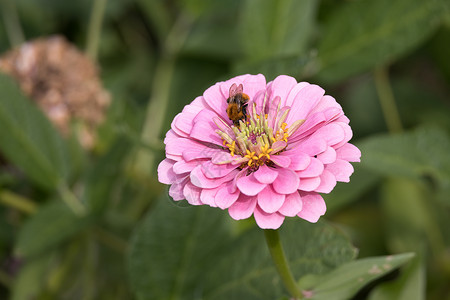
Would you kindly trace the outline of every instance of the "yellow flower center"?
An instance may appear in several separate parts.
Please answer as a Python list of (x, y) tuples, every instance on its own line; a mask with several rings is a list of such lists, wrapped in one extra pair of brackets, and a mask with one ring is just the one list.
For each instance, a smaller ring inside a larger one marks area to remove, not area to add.
[(253, 113), (247, 115), (247, 119), (243, 120), (239, 120), (239, 125), (229, 125), (216, 119), (215, 121), (219, 129), (215, 130), (222, 139), (224, 148), (229, 150), (231, 156), (239, 156), (234, 159), (240, 164), (240, 168), (250, 167), (251, 170), (255, 170), (264, 164), (272, 164), (271, 159), (271, 155), (276, 155), (285, 149), (288, 144), (288, 139), (300, 126), (305, 120), (301, 120), (294, 122), (289, 128), (285, 122), (289, 110), (285, 110), (282, 114), (278, 114), (274, 125), (269, 127), (269, 117), (267, 114), (261, 115), (256, 114), (256, 105), (253, 105)]

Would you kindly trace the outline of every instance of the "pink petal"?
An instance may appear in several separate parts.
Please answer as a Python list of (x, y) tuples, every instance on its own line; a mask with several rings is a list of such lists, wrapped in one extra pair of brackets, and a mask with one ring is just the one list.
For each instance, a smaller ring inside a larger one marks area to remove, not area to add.
[(326, 119), (326, 122), (329, 123), (333, 121), (338, 121), (336, 120), (343, 118), (347, 118), (342, 114), (344, 114), (341, 108), (329, 108), (323, 111), (322, 111)]
[(171, 184), (176, 181), (177, 177), (177, 174), (173, 171), (174, 161), (166, 158), (160, 163), (157, 170), (158, 176), (158, 181), (164, 184)]
[(251, 99), (255, 97), (257, 93), (261, 91), (265, 91), (266, 87), (266, 80), (263, 74), (258, 74), (256, 75), (251, 75), (247, 77), (243, 80), (243, 86), (244, 90), (243, 92), (248, 95)]
[(195, 147), (191, 147), (187, 149), (182, 152), (182, 156), (184, 160), (188, 161), (206, 158), (212, 158), (218, 154), (227, 153), (225, 150), (214, 148), (209, 147), (196, 143), (200, 146)]
[(282, 102), (282, 106), (286, 106), (286, 102), (289, 94), (294, 87), (297, 83), (296, 79), (292, 77), (284, 75), (281, 75), (277, 77), (271, 82), (270, 89), (268, 87), (269, 99), (273, 99), (277, 96), (279, 96)]
[(328, 193), (332, 191), (332, 190), (336, 185), (336, 179), (334, 175), (330, 171), (324, 170), (320, 177), (321, 182), (320, 183), (320, 184), (316, 189), (315, 191), (321, 193)]
[(271, 156), (270, 160), (278, 166), (283, 167), (281, 168), (286, 168), (290, 165), (291, 161), (289, 157), (281, 155), (271, 155), (270, 158)]
[(301, 211), (296, 215), (302, 218), (313, 223), (317, 222), (321, 216), (325, 214), (326, 210), (326, 205), (324, 200), (319, 194), (315, 193), (300, 194), (303, 203), (303, 207)]
[(263, 189), (257, 196), (258, 204), (261, 209), (267, 213), (273, 213), (277, 211), (283, 204), (285, 199), (285, 195), (283, 194), (276, 193), (270, 185)]
[(192, 205), (201, 205), (203, 204), (200, 199), (200, 197), (201, 189), (193, 185), (193, 184), (189, 182), (188, 181), (184, 187), (183, 192), (183, 193), (186, 200)]
[(309, 165), (305, 170), (301, 171), (297, 171), (296, 173), (300, 178), (307, 177), (316, 177), (321, 175), (324, 170), (324, 166), (322, 162), (319, 159), (315, 158), (311, 158), (311, 161)]
[(186, 177), (172, 184), (169, 189), (169, 195), (172, 199), (176, 201), (185, 199), (183, 192), (185, 186), (189, 181), (188, 176), (186, 176)]
[(342, 111), (342, 108), (336, 101), (333, 97), (328, 95), (324, 95), (317, 104), (311, 112), (311, 114), (318, 112), (323, 111), (329, 108), (336, 108)]
[(285, 218), (284, 216), (278, 213), (273, 213), (269, 214), (263, 211), (261, 208), (257, 207), (254, 212), (254, 214), (255, 220), (258, 226), (262, 229), (278, 229), (282, 224)]
[(227, 92), (227, 96), (224, 96), (221, 91), (221, 85), (224, 83), (219, 82), (209, 88), (204, 92), (203, 96), (205, 100), (205, 101), (209, 107), (225, 120), (229, 119), (228, 118), (226, 111), (227, 105), (228, 105), (226, 101), (228, 97), (228, 90)]
[(361, 153), (359, 149), (355, 146), (349, 143), (346, 143), (341, 147), (336, 150), (337, 154), (337, 158), (340, 159), (352, 162), (360, 162)]
[(266, 184), (261, 183), (254, 178), (254, 173), (251, 174), (247, 176), (244, 176), (240, 177), (237, 181), (237, 186), (242, 193), (249, 196), (254, 196), (256, 195), (263, 190), (266, 186)]
[(224, 82), (220, 82), (220, 90), (224, 98), (226, 99), (229, 97), (229, 93), (230, 87), (234, 84), (238, 85), (243, 84), (244, 81), (249, 77), (253, 76), (255, 75), (245, 74), (243, 75), (237, 76), (230, 79)]
[(287, 106), (292, 107), (296, 97), (300, 91), (301, 90), (306, 87), (311, 85), (307, 82), (299, 82), (301, 83), (297, 83), (294, 87), (293, 86), (289, 93), (287, 99), (283, 99), (282, 106)]
[(205, 162), (204, 160), (196, 160), (187, 162), (183, 160), (180, 160), (173, 165), (173, 171), (177, 174), (181, 174), (186, 173), (191, 171), (197, 166)]
[(182, 113), (177, 115), (174, 119), (171, 126), (173, 128), (184, 133), (184, 135), (189, 135), (192, 127), (194, 118), (196, 117), (199, 112), (205, 108), (205, 105), (203, 97), (197, 97), (192, 103), (184, 107)]
[(223, 142), (219, 135), (215, 132), (218, 128), (214, 122), (214, 118), (218, 115), (208, 110), (203, 110), (198, 114), (194, 120), (194, 123), (190, 133), (190, 137), (197, 140), (204, 142), (211, 143), (217, 145), (221, 147)]
[(294, 193), (287, 195), (285, 200), (282, 206), (278, 211), (280, 213), (285, 216), (293, 217), (297, 215), (302, 209), (302, 200), (299, 193), (298, 192), (294, 192)]
[(235, 203), (238, 198), (239, 198), (240, 194), (239, 190), (237, 190), (233, 192), (232, 191), (229, 185), (223, 185), (218, 191), (215, 197), (215, 202), (218, 207), (222, 209), (224, 209), (228, 208)]
[(307, 191), (307, 192), (316, 190), (319, 186), (321, 182), (320, 178), (318, 177), (313, 177), (309, 178), (305, 177), (305, 178), (302, 177), (299, 184), (298, 189), (303, 191)]
[(229, 164), (220, 164), (222, 165), (215, 164), (209, 161), (202, 164), (202, 170), (206, 177), (211, 178), (219, 178), (228, 175), (229, 173), (237, 168), (237, 166)]
[(344, 140), (346, 135), (344, 129), (340, 124), (336, 123), (331, 123), (327, 125), (322, 127), (316, 131), (313, 135), (314, 138), (318, 139), (322, 139), (326, 141), (328, 146), (332, 146), (337, 144)]
[(241, 194), (236, 202), (230, 206), (228, 210), (229, 214), (233, 219), (238, 220), (249, 218), (253, 213), (255, 209), (257, 203), (257, 199), (255, 196), (251, 197)]
[[(188, 137), (189, 136), (190, 128), (192, 127), (192, 123), (187, 122), (183, 122), (187, 119), (183, 118), (182, 113), (180, 113), (176, 115), (171, 124), (171, 129), (180, 136), (184, 137)], [(177, 125), (178, 122), (178, 127)]]
[(164, 144), (167, 145), (167, 143), (172, 142), (170, 141), (176, 140), (181, 137), (175, 132), (171, 129), (166, 133), (166, 135), (164, 139)]
[(289, 169), (278, 169), (278, 175), (274, 182), (272, 184), (273, 187), (276, 192), (282, 194), (289, 194), (294, 192), (297, 190), (299, 183), (299, 178), (295, 172)]
[(341, 122), (336, 122), (333, 124), (339, 125), (342, 129), (344, 132), (344, 137), (340, 142), (333, 145), (336, 149), (339, 148), (345, 144), (352, 138), (353, 134), (353, 133), (350, 126), (348, 124)]
[(306, 140), (299, 142), (291, 146), (297, 151), (302, 152), (308, 154), (309, 156), (313, 156), (317, 155), (321, 153), (327, 149), (327, 144), (325, 140), (318, 137), (312, 136)]
[(232, 181), (238, 172), (239, 171), (233, 171), (231, 172), (227, 175), (223, 177), (219, 178), (209, 178), (205, 176), (201, 168), (201, 164), (191, 171), (190, 175), (190, 179), (193, 185), (194, 185), (200, 188), (215, 188), (226, 182)]
[(215, 196), (220, 188), (219, 186), (219, 188), (207, 189), (202, 189), (200, 196), (200, 199), (203, 204), (206, 204), (212, 207), (216, 207), (217, 206), (215, 202)]
[(278, 173), (275, 169), (267, 167), (266, 165), (263, 165), (259, 167), (259, 168), (254, 174), (255, 178), (261, 183), (266, 184), (270, 184), (274, 182), (278, 175)]
[(327, 149), (323, 152), (317, 155), (317, 158), (324, 164), (329, 164), (333, 163), (336, 159), (337, 155), (335, 150), (331, 147), (327, 147)]
[(291, 109), (287, 118), (286, 121), (287, 124), (291, 124), (298, 120), (305, 119), (310, 112), (317, 104), (323, 96), (325, 92), (322, 88), (316, 85), (308, 85), (300, 90), (297, 94), (291, 106)]
[(232, 163), (235, 159), (236, 156), (231, 156), (231, 154), (226, 150), (221, 150), (217, 151), (217, 149), (213, 156), (212, 154), (211, 162), (214, 164), (219, 165), (224, 164), (228, 164)]
[(295, 150), (297, 149), (292, 149), (282, 153), (283, 156), (287, 156), (291, 159), (291, 164), (289, 166), (289, 168), (296, 171), (301, 170), (303, 170), (310, 164), (311, 158), (310, 156), (302, 152), (298, 151)]
[(338, 159), (335, 162), (326, 166), (326, 170), (330, 171), (335, 177), (337, 181), (344, 182), (349, 182), (350, 180), (350, 176), (354, 171), (354, 169), (352, 165), (348, 162), (344, 160)]
[(208, 147), (191, 139), (185, 138), (179, 138), (175, 139), (171, 139), (167, 140), (166, 147), (166, 152), (175, 155), (182, 155), (184, 151), (189, 150), (194, 150), (199, 152), (203, 151), (207, 151)]

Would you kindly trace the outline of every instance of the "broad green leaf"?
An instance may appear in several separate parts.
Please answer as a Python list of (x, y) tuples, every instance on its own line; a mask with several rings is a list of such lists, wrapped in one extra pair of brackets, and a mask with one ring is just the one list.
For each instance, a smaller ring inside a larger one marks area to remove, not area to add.
[(89, 211), (92, 213), (102, 213), (110, 200), (111, 202), (112, 196), (118, 191), (114, 188), (117, 187), (116, 183), (120, 180), (123, 173), (124, 165), (124, 161), (130, 149), (130, 144), (126, 139), (121, 138), (110, 147), (109, 151), (95, 161), (87, 170), (87, 174), (85, 178), (84, 203), (86, 203)]
[(148, 20), (152, 25), (155, 29), (158, 37), (162, 42), (169, 32), (169, 31), (173, 21), (170, 15), (169, 9), (165, 3), (161, 1), (153, 0), (136, 0), (137, 3)]
[(15, 279), (14, 285), (11, 290), (11, 300), (23, 300), (34, 299), (45, 289), (46, 285), (47, 276), (49, 269), (49, 263), (51, 262), (52, 256), (50, 255), (46, 255), (25, 263), (20, 269), (20, 271)]
[(402, 272), (401, 276), (393, 282), (389, 282), (382, 284), (374, 289), (374, 290), (370, 295), (369, 300), (425, 300), (425, 285), (426, 281), (425, 266), (423, 259), (418, 256), (412, 260)]
[(361, 196), (372, 188), (378, 183), (380, 179), (379, 175), (360, 167), (359, 163), (354, 165), (355, 171), (351, 176), (350, 183), (340, 183), (335, 187), (331, 193), (323, 195), (323, 197), (327, 204), (327, 213), (332, 213), (359, 199)]
[(232, 67), (233, 74), (243, 74), (247, 73), (254, 74), (261, 73), (265, 75), (268, 80), (270, 80), (281, 74), (288, 75), (298, 78), (304, 78), (316, 72), (317, 67), (315, 59), (312, 55), (302, 55), (304, 56), (280, 57), (273, 57), (257, 61), (241, 60), (234, 63)]
[(319, 300), (327, 300), (331, 299), (336, 300), (345, 300), (349, 299), (357, 293), (359, 289), (360, 289), (368, 283), (390, 272), (410, 260), (415, 255), (411, 253), (397, 255), (362, 259), (345, 264), (341, 266), (324, 276), (320, 278), (320, 283), (311, 290), (304, 292), (308, 299)]
[(214, 1), (214, 4), (209, 7), (208, 12), (199, 16), (193, 26), (183, 46), (182, 52), (193, 55), (209, 58), (231, 59), (242, 54), (243, 50), (239, 38), (238, 26), (236, 26), (237, 21), (240, 14), (241, 1), (235, 0), (227, 1)]
[[(179, 207), (163, 199), (138, 228), (132, 240), (132, 244), (128, 259), (130, 281), (138, 299), (275, 299), (287, 294), (284, 289), (269, 254), (262, 229), (254, 228), (235, 238), (231, 237), (229, 222), (233, 222), (226, 213), (217, 208), (199, 207)], [(356, 251), (350, 244), (347, 238), (335, 229), (323, 222), (312, 224), (298, 218), (282, 225), (280, 234), (292, 269), (296, 277), (309, 273), (322, 274), (354, 258)]]
[(437, 222), (437, 216), (434, 212), (433, 207), (432, 191), (423, 183), (417, 180), (402, 178), (388, 178), (382, 186), (381, 195), (381, 202), (387, 228), (387, 239), (390, 250), (394, 252), (415, 251), (417, 252), (423, 249), (427, 241), (431, 244), (432, 249), (439, 253), (443, 244), (442, 232)]
[[(222, 257), (212, 273), (208, 277), (208, 288), (205, 288), (205, 300), (247, 299), (266, 300), (276, 299), (284, 295), (288, 295), (270, 257), (262, 230), (257, 228), (244, 235), (227, 247), (229, 251), (226, 256)], [(280, 230), (281, 239), (290, 267), (295, 278), (299, 278), (307, 274), (325, 274), (335, 268), (355, 258), (357, 251), (352, 246), (346, 236), (323, 221), (313, 224), (297, 218), (290, 220), (286, 220)]]
[(91, 216), (76, 216), (63, 202), (51, 202), (43, 207), (24, 224), (19, 233), (15, 247), (15, 252), (19, 257), (24, 258), (34, 257), (52, 249), (87, 227), (93, 220)]
[(70, 172), (70, 155), (66, 145), (58, 133), (41, 111), (23, 95), (16, 84), (10, 78), (5, 75), (0, 74), (0, 134), (3, 138), (0, 148), (1, 152), (8, 160), (19, 168), (34, 181), (44, 187), (52, 188), (57, 186), (61, 180), (69, 178)]
[(338, 81), (347, 77), (372, 68), (377, 65), (385, 64), (398, 59), (415, 48), (431, 35), (440, 23), (442, 13), (440, 0), (431, 0), (427, 1), (419, 0), (380, 0), (376, 1), (366, 0), (343, 2), (342, 8), (333, 13), (326, 21), (323, 31), (324, 33), (318, 47), (318, 56), (321, 66), (319, 77), (326, 81)]
[(443, 188), (450, 182), (450, 157), (447, 150), (450, 149), (450, 139), (446, 132), (436, 127), (420, 127), (413, 131), (392, 135), (382, 135), (370, 137), (357, 145), (365, 156), (360, 165), (365, 167), (389, 176), (404, 176), (412, 178), (420, 178), (426, 176), (430, 176), (438, 181), (439, 185)]
[(138, 299), (194, 299), (199, 292), (203, 289), (202, 285), (210, 273), (215, 271), (216, 260), (223, 254), (223, 246), (230, 238), (230, 233), (227, 229), (227, 222), (224, 213), (218, 209), (214, 209), (206, 207), (189, 207), (181, 208), (163, 196), (154, 210), (150, 212), (141, 225), (137, 227), (131, 242), (131, 248), (128, 258), (128, 264), (130, 284)]
[(240, 31), (242, 44), (247, 57), (252, 60), (256, 60), (273, 56), (290, 56), (303, 54), (310, 39), (314, 22), (317, 4), (317, 0), (305, 0), (301, 1), (291, 0), (245, 0), (242, 6), (240, 16)]

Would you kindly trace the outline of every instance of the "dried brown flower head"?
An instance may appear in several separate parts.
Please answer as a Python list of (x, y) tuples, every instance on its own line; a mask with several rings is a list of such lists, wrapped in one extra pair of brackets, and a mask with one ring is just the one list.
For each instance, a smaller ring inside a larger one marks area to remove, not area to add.
[(80, 125), (77, 129), (77, 134), (81, 144), (87, 148), (91, 148), (95, 142), (97, 126), (103, 121), (106, 110), (110, 102), (110, 94), (104, 90), (99, 79), (99, 71), (96, 65), (80, 51), (63, 37), (59, 36), (52, 36), (47, 38), (40, 38), (26, 43), (0, 57), (0, 70), (15, 78), (19, 83), (24, 93), (35, 101), (62, 134), (67, 135), (70, 131), (71, 123), (75, 122)]

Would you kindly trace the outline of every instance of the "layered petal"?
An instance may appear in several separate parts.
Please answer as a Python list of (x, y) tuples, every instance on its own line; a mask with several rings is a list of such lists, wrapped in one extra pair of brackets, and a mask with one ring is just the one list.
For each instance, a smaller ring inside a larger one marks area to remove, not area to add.
[(263, 229), (278, 229), (281, 225), (283, 222), (285, 218), (284, 216), (278, 213), (268, 213), (264, 212), (261, 208), (257, 207), (255, 208), (254, 214), (255, 220), (258, 226)]
[(304, 194), (300, 194), (301, 196), (303, 206), (301, 211), (296, 215), (302, 218), (313, 223), (317, 222), (321, 216), (325, 214), (326, 210), (326, 205), (324, 200), (319, 194), (315, 193), (308, 193)]
[[(207, 205), (226, 210), (234, 220), (246, 219), (253, 215), (259, 227), (265, 229), (278, 229), (286, 218), (296, 216), (315, 223), (326, 211), (326, 205), (320, 193), (330, 193), (338, 181), (348, 182), (354, 169), (350, 162), (359, 162), (362, 154), (357, 147), (348, 143), (352, 136), (352, 131), (340, 105), (333, 97), (326, 95), (322, 87), (304, 82), (298, 83), (293, 77), (281, 75), (267, 84), (264, 76), (245, 74), (214, 85), (188, 105), (174, 119), (165, 137), (166, 157), (158, 166), (158, 181), (170, 185), (169, 194), (175, 201), (186, 199), (191, 205)], [(237, 112), (232, 122), (227, 114), (227, 100), (230, 96), (230, 89), (235, 83), (249, 98), (243, 95), (232, 99), (242, 101), (241, 105), (233, 107)]]
[(285, 194), (280, 194), (275, 191), (274, 190), (270, 185), (268, 185), (257, 195), (258, 205), (264, 212), (269, 213), (273, 213), (279, 210), (280, 208), (283, 204), (285, 200)]

